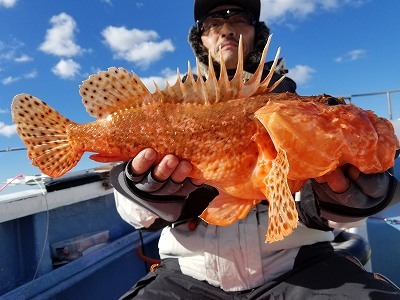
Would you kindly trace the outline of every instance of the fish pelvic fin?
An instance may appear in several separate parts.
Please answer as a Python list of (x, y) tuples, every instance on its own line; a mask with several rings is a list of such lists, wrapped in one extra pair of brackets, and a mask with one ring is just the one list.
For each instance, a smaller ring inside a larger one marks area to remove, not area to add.
[(55, 110), (39, 99), (29, 94), (19, 94), (14, 97), (11, 108), (13, 121), (17, 124), (17, 132), (25, 144), (28, 150), (28, 156), (32, 161), (32, 165), (37, 166), (45, 174), (52, 177), (57, 177), (61, 176), (74, 167), (81, 158), (83, 151), (76, 151), (72, 145), (68, 135), (67, 129), (70, 124), (75, 124), (68, 119), (64, 117)]
[(206, 222), (213, 225), (223, 226), (227, 226), (232, 224), (238, 220), (243, 219), (246, 217), (250, 210), (255, 204), (255, 200), (243, 199), (237, 198), (232, 196), (221, 192), (216, 198), (214, 198), (208, 206), (202, 213), (199, 217)]
[(259, 165), (259, 175), (262, 179), (259, 184), (261, 189), (264, 193), (269, 203), (268, 213), (269, 217), (269, 222), (266, 237), (266, 242), (273, 242), (283, 240), (284, 237), (290, 235), (297, 226), (298, 222), (298, 213), (296, 209), (295, 202), (289, 187), (287, 179), (287, 175), (289, 171), (289, 164), (286, 153), (283, 149), (277, 148), (277, 154), (271, 165), (267, 165), (267, 163)]

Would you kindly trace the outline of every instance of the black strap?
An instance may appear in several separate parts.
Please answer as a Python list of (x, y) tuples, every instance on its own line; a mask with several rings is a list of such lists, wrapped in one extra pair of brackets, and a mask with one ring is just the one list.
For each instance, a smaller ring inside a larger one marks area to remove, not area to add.
[(300, 201), (296, 201), (296, 207), (299, 215), (299, 219), (306, 227), (325, 231), (329, 231), (332, 229), (328, 225), (327, 220), (321, 217), (319, 209), (310, 181), (308, 181), (305, 185), (301, 191), (301, 197)]

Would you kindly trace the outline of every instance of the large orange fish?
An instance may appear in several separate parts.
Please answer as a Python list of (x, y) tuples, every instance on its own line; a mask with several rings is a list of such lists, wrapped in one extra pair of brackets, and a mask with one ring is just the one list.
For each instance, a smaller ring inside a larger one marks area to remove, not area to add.
[(189, 177), (200, 179), (219, 190), (219, 195), (210, 204), (200, 217), (210, 224), (227, 225), (245, 217), (251, 208), (264, 199), (269, 200), (269, 225), (266, 240), (270, 242), (280, 240), (291, 233), (298, 223), (298, 216), (292, 194), (300, 190), (307, 179), (321, 176), (344, 164), (352, 164), (365, 173), (383, 172), (394, 164), (395, 151), (400, 147), (390, 122), (355, 106), (338, 99), (338, 105), (327, 105), (331, 98), (327, 95), (304, 97), (291, 93), (279, 94), (270, 93), (279, 82), (268, 87), (279, 55), (279, 49), (269, 75), (261, 82), (263, 64), (270, 43), (269, 39), (258, 69), (250, 81), (244, 83), (242, 79), (243, 65), (242, 42), (239, 43), (239, 59), (236, 76), (229, 81), (223, 62), (219, 79), (217, 79), (210, 60), (208, 78), (205, 82), (200, 75), (195, 81), (190, 66), (187, 80), (183, 83), (179, 75), (175, 84), (151, 93), (135, 74), (131, 75), (124, 68), (112, 68), (89, 77), (79, 88), (87, 111), (98, 120), (84, 124), (77, 124), (64, 117), (39, 99), (27, 94), (16, 95), (11, 106), (13, 119), (18, 126), (18, 132), (28, 149), (28, 156), (43, 173), (53, 177), (61, 176), (75, 166), (85, 151), (94, 152), (91, 159), (102, 162), (124, 161), (131, 158), (144, 148), (152, 147), (159, 153), (159, 160), (167, 154), (172, 153), (191, 162), (195, 166)]

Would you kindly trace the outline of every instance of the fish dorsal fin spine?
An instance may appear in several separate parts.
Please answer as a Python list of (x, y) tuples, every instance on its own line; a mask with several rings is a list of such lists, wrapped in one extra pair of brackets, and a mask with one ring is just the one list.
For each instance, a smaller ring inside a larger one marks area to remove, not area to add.
[(258, 93), (264, 93), (268, 92), (272, 90), (283, 80), (285, 76), (281, 76), (281, 78), (274, 83), (270, 88), (269, 85), (269, 84), (276, 68), (278, 61), (280, 53), (280, 47), (279, 47), (276, 54), (272, 65), (269, 73), (266, 77), (260, 84), (260, 86), (257, 92)]
[(103, 118), (119, 110), (132, 107), (138, 107), (144, 104), (152, 101), (153, 96), (136, 74), (131, 75), (126, 69), (122, 68), (111, 67), (107, 71), (103, 71), (96, 74), (91, 75), (88, 79), (84, 81), (80, 87), (80, 93), (82, 97), (82, 101), (90, 115), (97, 118)]
[(218, 101), (221, 102), (228, 100), (234, 99), (233, 97), (234, 93), (232, 93), (232, 88), (235, 88), (235, 86), (231, 85), (228, 76), (226, 66), (224, 60), (222, 56), (222, 48), (220, 45), (219, 49), (220, 59), (220, 72), (218, 82), (217, 80), (218, 86), (218, 90), (219, 94)]
[(256, 71), (246, 84), (242, 89), (240, 95), (240, 97), (244, 97), (249, 94), (254, 94), (260, 87), (260, 82), (263, 74), (264, 66), (263, 62), (265, 61), (266, 57), (270, 44), (272, 35), (270, 35), (265, 46), (263, 50), (261, 60), (260, 58), (260, 63), (257, 68)]
[(208, 94), (206, 88), (205, 82), (203, 77), (202, 74), (200, 66), (199, 60), (196, 56), (196, 64), (197, 78), (196, 83), (198, 84), (199, 88), (198, 87), (199, 93), (199, 97), (204, 104), (210, 104)]
[(208, 71), (207, 79), (205, 82), (205, 86), (206, 90), (204, 91), (208, 94), (209, 103), (218, 102), (219, 98), (219, 93), (218, 84), (215, 72), (212, 58), (210, 50), (208, 56), (209, 60)]
[(258, 68), (251, 78), (247, 82), (243, 82), (244, 62), (243, 46), (242, 35), (239, 39), (238, 50), (238, 61), (235, 74), (231, 80), (229, 79), (225, 63), (222, 57), (222, 51), (220, 51), (220, 71), (219, 78), (217, 78), (214, 68), (212, 57), (210, 51), (208, 57), (208, 68), (207, 79), (204, 81), (202, 77), (198, 59), (196, 59), (197, 71), (198, 76), (195, 81), (189, 62), (188, 65), (188, 71), (185, 82), (181, 82), (179, 73), (178, 78), (175, 84), (171, 87), (167, 86), (162, 92), (164, 100), (169, 102), (210, 104), (218, 102), (222, 102), (239, 98), (249, 97), (254, 95), (270, 93), (284, 78), (284, 76), (270, 86), (269, 86), (276, 67), (278, 62), (280, 48), (278, 50), (269, 73), (263, 81), (262, 77), (264, 69), (264, 64), (271, 40), (272, 35), (270, 35), (264, 48)]
[(198, 92), (198, 85), (195, 80), (191, 68), (190, 62), (188, 60), (188, 72), (186, 76), (186, 78), (184, 82), (180, 81), (180, 85), (182, 92), (182, 102), (189, 103), (203, 103), (202, 99), (200, 98), (202, 94)]
[(236, 71), (234, 76), (230, 82), (232, 86), (234, 86), (238, 88), (236, 89), (239, 93), (242, 89), (244, 84), (243, 79), (243, 73), (244, 69), (243, 64), (244, 59), (243, 58), (243, 43), (242, 38), (239, 39), (238, 52), (238, 61)]

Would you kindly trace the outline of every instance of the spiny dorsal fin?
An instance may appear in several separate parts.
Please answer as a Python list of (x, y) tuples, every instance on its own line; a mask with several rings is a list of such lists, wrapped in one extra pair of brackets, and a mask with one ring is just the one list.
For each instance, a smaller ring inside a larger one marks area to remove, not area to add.
[(140, 106), (153, 101), (153, 96), (136, 74), (131, 75), (126, 69), (112, 67), (107, 70), (91, 75), (80, 87), (80, 93), (82, 97), (82, 101), (90, 115), (97, 118), (101, 118), (121, 109)]
[(162, 90), (154, 83), (155, 87), (155, 92), (151, 93), (135, 73), (131, 74), (123, 68), (117, 68), (113, 67), (105, 71), (90, 76), (80, 87), (80, 93), (85, 106), (90, 115), (99, 118), (105, 117), (114, 112), (125, 108), (138, 107), (154, 102), (210, 104), (260, 94), (264, 94), (273, 90), (281, 81), (284, 77), (279, 80), (270, 87), (268, 87), (277, 64), (280, 50), (278, 50), (268, 76), (260, 83), (263, 71), (264, 63), (271, 40), (270, 35), (264, 49), (260, 63), (253, 77), (247, 82), (243, 83), (243, 49), (242, 36), (240, 36), (238, 48), (238, 62), (235, 75), (230, 81), (228, 77), (226, 67), (221, 54), (220, 75), (217, 79), (213, 65), (212, 57), (209, 52), (209, 58), (207, 79), (205, 82), (201, 74), (198, 60), (196, 58), (198, 77), (195, 81), (191, 68), (190, 63), (188, 63), (188, 74), (184, 83), (182, 80), (178, 70), (177, 80), (172, 86), (166, 83), (166, 87)]
[(280, 50), (279, 48), (270, 71), (266, 78), (260, 83), (264, 68), (264, 63), (271, 40), (271, 34), (263, 51), (261, 60), (257, 69), (252, 78), (248, 82), (243, 83), (243, 51), (242, 36), (240, 36), (238, 48), (238, 62), (235, 75), (231, 80), (229, 80), (225, 64), (220, 50), (220, 74), (218, 80), (213, 66), (213, 62), (210, 52), (209, 56), (207, 80), (205, 82), (201, 75), (198, 59), (196, 59), (198, 78), (195, 82), (190, 65), (188, 63), (188, 74), (185, 82), (181, 82), (179, 74), (175, 84), (171, 87), (168, 85), (163, 91), (157, 90), (155, 94), (162, 98), (164, 102), (185, 103), (191, 103), (208, 104), (218, 102), (222, 102), (234, 99), (253, 96), (253, 95), (269, 93), (284, 79), (284, 76), (270, 87), (268, 87), (278, 62)]

